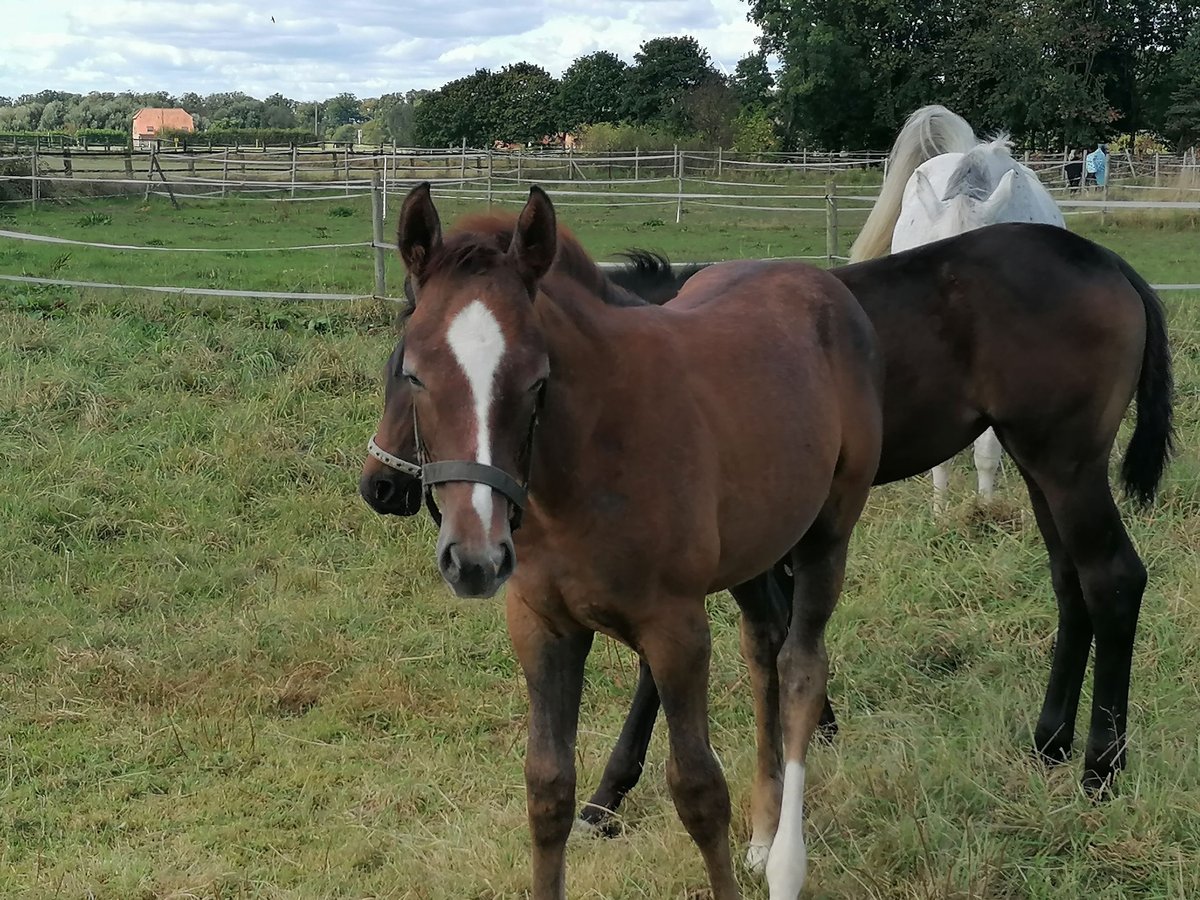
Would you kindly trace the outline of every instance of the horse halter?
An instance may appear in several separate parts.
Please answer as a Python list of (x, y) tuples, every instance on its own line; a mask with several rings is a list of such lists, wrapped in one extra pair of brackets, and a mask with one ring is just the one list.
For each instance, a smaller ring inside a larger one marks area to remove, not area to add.
[(368, 454), (389, 468), (406, 475), (416, 478), (420, 478), (422, 474), (421, 466), (407, 461), (384, 450), (377, 442), (377, 434), (371, 437), (367, 446)]
[(421, 470), (426, 505), (436, 524), (441, 525), (442, 515), (433, 496), (433, 487), (438, 484), (461, 482), (486, 485), (507, 498), (511, 505), (509, 520), (510, 531), (514, 532), (520, 527), (528, 498), (528, 484), (532, 463), (532, 454), (535, 431), (544, 399), (546, 385), (544, 381), (538, 391), (528, 433), (520, 455), (524, 470), (523, 483), (499, 467), (468, 460), (428, 461), (428, 454), (418, 428), (416, 406), (413, 406), (414, 433)]

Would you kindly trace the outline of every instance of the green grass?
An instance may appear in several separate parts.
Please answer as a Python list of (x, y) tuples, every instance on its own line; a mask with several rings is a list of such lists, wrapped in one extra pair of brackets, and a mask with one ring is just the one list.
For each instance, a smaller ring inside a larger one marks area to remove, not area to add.
[[(497, 604), (454, 601), (433, 568), (434, 529), (427, 519), (383, 521), (356, 497), (357, 472), (380, 405), (378, 374), (393, 341), (387, 304), (309, 305), (205, 301), (0, 286), (0, 897), (515, 898), (529, 887), (522, 765), (526, 701)], [(1152, 511), (1125, 519), (1151, 571), (1134, 663), (1130, 767), (1113, 802), (1094, 807), (1078, 791), (1079, 762), (1048, 773), (1029, 761), (1026, 746), (1046, 676), (1056, 617), (1043, 550), (1011, 466), (1004, 470), (1000, 516), (975, 512), (965, 460), (951, 482), (957, 504), (945, 522), (933, 521), (924, 478), (877, 490), (854, 541), (846, 591), (831, 627), (832, 691), (842, 727), (837, 743), (810, 756), (810, 893), (817, 898), (1187, 898), (1200, 894), (1200, 609), (1200, 295), (1172, 295), (1168, 301), (1177, 364), (1181, 452)], [(318, 227), (332, 240), (361, 240), (368, 214), (330, 218), (324, 205), (202, 204), (174, 213), (162, 203), (96, 203), (38, 212), (14, 210), (6, 228), (115, 242), (247, 246), (311, 242)], [(273, 289), (369, 289), (370, 256), (356, 252), (252, 257), (82, 252), (3, 242), (0, 271)], [(622, 838), (572, 840), (568, 877), (572, 897), (671, 898), (703, 896), (703, 868), (668, 799), (661, 729), (642, 783), (626, 804)], [(689, 215), (685, 229), (648, 223), (645, 211), (566, 210), (562, 216), (598, 256), (635, 243), (660, 248), (681, 259), (797, 252), (811, 236), (823, 249), (823, 221), (807, 232), (782, 219)], [(753, 752), (748, 680), (737, 653), (736, 614), (725, 596), (711, 600), (716, 644), (711, 687), (714, 743), (730, 777), (737, 853), (745, 849)], [(579, 750), (581, 799), (596, 783), (637, 677), (631, 653), (601, 640), (590, 663)], [(1195, 227), (1176, 221), (1076, 221), (1156, 281), (1197, 280)], [(742, 873), (748, 898), (765, 898), (766, 889)]]

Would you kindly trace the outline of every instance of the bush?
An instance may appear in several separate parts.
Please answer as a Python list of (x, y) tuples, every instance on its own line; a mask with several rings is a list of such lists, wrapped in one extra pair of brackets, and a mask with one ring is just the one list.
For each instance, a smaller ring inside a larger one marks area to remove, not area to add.
[(300, 128), (292, 129), (275, 129), (267, 128), (259, 129), (237, 128), (235, 129), (211, 129), (189, 134), (175, 134), (165, 133), (163, 138), (170, 137), (194, 146), (286, 146), (292, 144), (311, 144), (317, 140), (312, 131)]
[(630, 151), (636, 148), (651, 151), (672, 150), (677, 144), (680, 149), (689, 150), (711, 149), (707, 142), (697, 135), (677, 136), (665, 130), (644, 126), (621, 124), (598, 123), (581, 127), (577, 133), (578, 145), (583, 151), (597, 153), (621, 151)]
[(733, 150), (742, 154), (753, 154), (773, 151), (778, 149), (779, 143), (770, 117), (764, 109), (748, 109), (742, 111), (733, 122), (734, 133)]

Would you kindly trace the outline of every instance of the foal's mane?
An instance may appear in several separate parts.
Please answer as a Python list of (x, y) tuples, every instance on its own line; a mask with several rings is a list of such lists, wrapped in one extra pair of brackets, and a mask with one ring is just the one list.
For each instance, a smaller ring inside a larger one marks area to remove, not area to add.
[[(476, 213), (466, 215), (458, 220), (426, 264), (426, 278), (440, 272), (451, 270), (481, 273), (501, 263), (511, 243), (516, 226), (517, 215), (503, 213)], [(557, 228), (557, 250), (552, 272), (570, 278), (591, 291), (606, 305), (623, 307), (652, 305), (647, 301), (607, 276), (595, 263), (579, 241), (566, 226), (559, 224)], [(415, 307), (415, 299), (408, 276), (405, 277), (405, 292), (407, 301), (397, 314), (396, 325), (400, 326), (410, 317)], [(639, 263), (631, 259), (629, 267), (636, 267)]]

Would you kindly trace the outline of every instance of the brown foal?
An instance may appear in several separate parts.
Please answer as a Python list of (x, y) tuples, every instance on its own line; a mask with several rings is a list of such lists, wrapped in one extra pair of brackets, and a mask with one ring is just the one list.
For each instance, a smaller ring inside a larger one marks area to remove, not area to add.
[[(527, 681), (530, 707), (526, 778), (533, 861), (533, 896), (539, 900), (565, 897), (565, 847), (575, 813), (574, 747), (585, 660), (597, 630), (632, 646), (646, 660), (667, 717), (670, 737), (669, 784), (679, 816), (701, 851), (716, 900), (740, 897), (729, 850), (729, 790), (709, 743), (707, 697), (710, 637), (704, 599), (709, 593), (746, 584), (787, 556), (797, 580), (787, 629), (779, 627), (773, 598), (742, 589), (743, 644), (753, 677), (759, 760), (753, 788), (755, 862), (764, 862), (773, 898), (795, 898), (807, 869), (802, 829), (805, 757), (823, 708), (827, 670), (823, 631), (841, 590), (847, 544), (879, 464), (881, 365), (870, 323), (851, 293), (828, 273), (796, 262), (736, 262), (705, 269), (665, 306), (633, 306), (610, 294), (594, 264), (563, 242), (549, 197), (535, 187), (518, 219), (476, 220), (445, 237), (426, 184), (411, 191), (400, 214), (399, 244), (417, 299), (392, 364), (409, 385), (427, 502), (440, 524), (436, 562), (458, 596), (490, 597), (505, 583), (509, 633)], [(559, 253), (575, 257), (574, 266), (551, 266)]]

